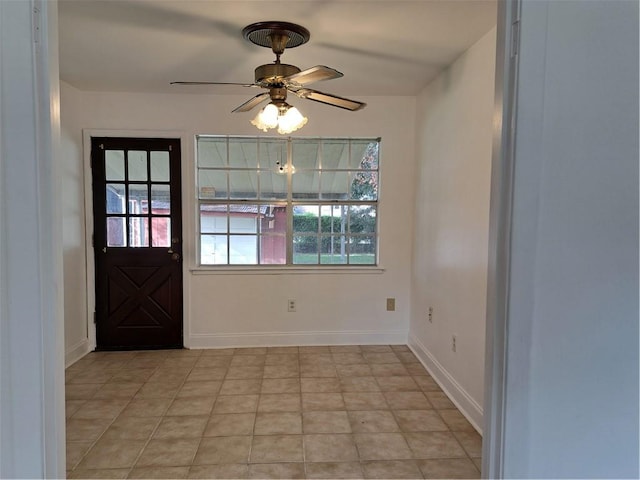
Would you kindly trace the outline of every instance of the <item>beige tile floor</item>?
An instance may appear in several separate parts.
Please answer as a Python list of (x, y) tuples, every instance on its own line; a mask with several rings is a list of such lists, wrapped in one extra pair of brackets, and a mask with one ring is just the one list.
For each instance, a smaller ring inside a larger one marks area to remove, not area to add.
[(405, 345), (378, 346), (275, 347), (211, 350), (185, 350), (91, 353), (66, 370), (67, 466), (69, 478), (479, 478), (481, 438), (441, 390)]

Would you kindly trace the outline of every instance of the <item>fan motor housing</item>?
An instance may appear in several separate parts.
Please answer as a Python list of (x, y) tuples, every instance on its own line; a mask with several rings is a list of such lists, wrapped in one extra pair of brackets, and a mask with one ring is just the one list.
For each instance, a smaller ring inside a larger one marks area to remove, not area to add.
[(255, 83), (260, 84), (268, 84), (279, 83), (280, 79), (300, 72), (301, 70), (297, 66), (286, 64), (275, 63), (273, 64), (267, 64), (259, 66), (255, 70)]

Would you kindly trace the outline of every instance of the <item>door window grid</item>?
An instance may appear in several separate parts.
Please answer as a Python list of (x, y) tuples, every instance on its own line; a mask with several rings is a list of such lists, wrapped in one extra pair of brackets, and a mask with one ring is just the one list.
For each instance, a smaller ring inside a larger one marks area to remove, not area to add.
[[(201, 135), (197, 137), (197, 168), (199, 219), (199, 265), (377, 265), (377, 215), (379, 168), (379, 139), (289, 139), (262, 137), (226, 137)], [(236, 225), (247, 217), (251, 217), (251, 226), (240, 232)], [(308, 222), (315, 222), (316, 228), (309, 231)]]
[(171, 233), (170, 216), (171, 212), (170, 191), (169, 151), (141, 150), (105, 150), (106, 205), (106, 243), (108, 247), (171, 247)]

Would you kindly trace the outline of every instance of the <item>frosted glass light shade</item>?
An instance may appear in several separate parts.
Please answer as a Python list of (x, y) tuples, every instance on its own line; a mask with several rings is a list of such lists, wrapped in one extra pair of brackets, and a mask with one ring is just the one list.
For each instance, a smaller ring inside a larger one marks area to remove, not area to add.
[(283, 134), (288, 134), (300, 128), (306, 124), (308, 119), (301, 114), (296, 108), (285, 103), (279, 107), (270, 102), (265, 108), (261, 110), (255, 118), (250, 122), (259, 129), (266, 133), (268, 129), (277, 128), (278, 133)]
[(279, 117), (278, 122), (278, 133), (283, 134), (287, 134), (292, 132), (302, 127), (307, 123), (308, 119), (301, 114), (295, 107), (290, 107), (285, 114)]
[(251, 122), (254, 125), (259, 129), (265, 132), (269, 129), (278, 127), (278, 113), (279, 115), (278, 107), (272, 103), (269, 103), (265, 108), (261, 110), (258, 114)]

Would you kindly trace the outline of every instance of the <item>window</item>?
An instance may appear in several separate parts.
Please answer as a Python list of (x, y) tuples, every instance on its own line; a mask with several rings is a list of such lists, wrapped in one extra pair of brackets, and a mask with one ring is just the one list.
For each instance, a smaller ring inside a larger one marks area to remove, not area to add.
[(379, 169), (379, 139), (345, 139), (258, 137), (227, 137), (202, 135), (197, 137), (197, 169), (199, 220), (199, 257), (201, 265), (377, 265), (377, 220)]

